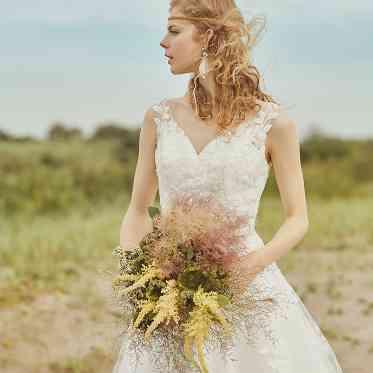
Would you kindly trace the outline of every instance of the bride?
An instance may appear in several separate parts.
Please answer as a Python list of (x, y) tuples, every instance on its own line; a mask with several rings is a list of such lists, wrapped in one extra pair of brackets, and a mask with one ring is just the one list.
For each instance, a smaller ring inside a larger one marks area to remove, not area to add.
[[(251, 49), (255, 42), (255, 20), (247, 24), (234, 0), (171, 0), (167, 32), (161, 43), (173, 74), (192, 74), (186, 93), (181, 97), (163, 100), (147, 110), (139, 138), (139, 151), (130, 203), (120, 229), (120, 246), (126, 250), (135, 246), (145, 234), (152, 231), (152, 221), (147, 208), (152, 205), (159, 188), (161, 211), (165, 209), (176, 192), (197, 193), (201, 196), (212, 196), (246, 217), (248, 222), (244, 233), (248, 249), (243, 256), (242, 265), (249, 274), (248, 288), (263, 297), (270, 296), (279, 302), (281, 310), (265, 322), (258, 316), (256, 333), (249, 344), (245, 335), (237, 335), (230, 357), (216, 350), (206, 351), (206, 361), (212, 373), (342, 373), (335, 354), (317, 324), (278, 267), (276, 261), (297, 245), (304, 238), (309, 226), (297, 131), (295, 123), (275, 100), (260, 89), (258, 70), (249, 63)], [(271, 167), (273, 170), (281, 197), (285, 219), (272, 239), (265, 244), (255, 229), (255, 222), (261, 196)], [(149, 353), (144, 353), (140, 360), (134, 359), (135, 349), (128, 338), (123, 338), (113, 373), (154, 373), (160, 362)], [(269, 327), (272, 338), (265, 332)]]

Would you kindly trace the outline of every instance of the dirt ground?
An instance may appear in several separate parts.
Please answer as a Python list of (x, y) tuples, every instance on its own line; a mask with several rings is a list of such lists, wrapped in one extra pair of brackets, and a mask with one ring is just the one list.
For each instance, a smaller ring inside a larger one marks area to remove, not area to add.
[[(118, 311), (110, 297), (110, 282), (99, 273), (85, 273), (68, 293), (44, 294), (39, 296), (31, 302), (18, 304), (8, 308), (0, 308), (0, 372), (5, 373), (98, 373), (111, 372), (118, 350), (117, 339)], [(373, 254), (348, 252), (328, 253), (320, 251), (302, 252), (292, 254), (291, 260), (279, 264), (286, 276), (320, 326), (335, 351), (345, 373), (371, 373), (373, 364), (373, 331), (371, 327), (373, 319)]]

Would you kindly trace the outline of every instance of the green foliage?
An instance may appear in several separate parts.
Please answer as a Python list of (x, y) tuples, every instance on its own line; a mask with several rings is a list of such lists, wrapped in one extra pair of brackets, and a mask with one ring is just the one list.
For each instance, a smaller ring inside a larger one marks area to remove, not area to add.
[(155, 216), (160, 214), (160, 208), (157, 206), (150, 206), (148, 209), (149, 214), (152, 219)]
[[(0, 207), (6, 214), (16, 214), (20, 212), (46, 214), (62, 212), (79, 205), (84, 206), (94, 205), (101, 201), (111, 202), (123, 194), (130, 195), (132, 191), (134, 174), (138, 153), (138, 130), (130, 130), (109, 125), (98, 129), (91, 139), (87, 140), (72, 137), (67, 141), (5, 141), (1, 143), (0, 160)], [(373, 140), (360, 141), (335, 139), (314, 133), (301, 144), (302, 165), (307, 196), (326, 199), (341, 198), (367, 197), (371, 195), (373, 188)], [(277, 196), (279, 192), (276, 183), (274, 172), (271, 172), (265, 193)], [(160, 210), (155, 206), (148, 210), (152, 216)]]
[(101, 201), (113, 202), (120, 194), (127, 194), (131, 187), (134, 167), (134, 162), (132, 161), (125, 165), (113, 156), (116, 150), (116, 144), (107, 141), (103, 142), (89, 143), (78, 140), (68, 142), (48, 141), (42, 143), (30, 144), (7, 143), (2, 146), (0, 160), (0, 209), (9, 214), (24, 212), (48, 214), (54, 212), (61, 212), (78, 205), (93, 205)]
[(94, 206), (86, 206), (78, 205), (74, 208), (59, 214), (48, 215), (19, 213), (11, 216), (0, 209), (0, 309), (2, 304), (22, 300), (28, 300), (41, 292), (52, 290), (64, 290), (68, 283), (75, 280), (83, 270), (97, 270), (106, 266), (112, 258), (111, 249), (118, 243), (118, 229), (128, 201), (124, 196), (113, 203), (99, 203)]
[(350, 156), (353, 150), (349, 142), (338, 138), (329, 137), (318, 133), (314, 133), (302, 142), (301, 147), (301, 158), (302, 162), (319, 161), (326, 161), (332, 159), (342, 159), (346, 158)]
[(129, 144), (134, 141), (132, 133), (135, 132), (119, 125), (120, 124), (108, 122), (110, 123), (104, 123), (98, 126), (95, 131), (90, 140), (92, 141), (101, 140), (110, 140), (122, 138), (124, 139), (126, 144)]
[(37, 142), (39, 141), (30, 136), (15, 136), (8, 133), (3, 130), (0, 129), (0, 143), (11, 142), (17, 142), (21, 143), (32, 142)]
[(82, 133), (80, 129), (78, 128), (67, 128), (63, 123), (59, 122), (54, 122), (50, 127), (48, 131), (48, 139), (51, 140), (55, 141), (56, 140), (60, 140), (64, 141), (69, 140), (80, 138), (82, 138)]
[(373, 140), (368, 140), (359, 144), (356, 148), (352, 161), (349, 163), (350, 167), (350, 172), (353, 176), (356, 181), (363, 183), (373, 183)]
[(0, 141), (7, 141), (11, 140), (11, 135), (10, 135), (4, 131), (2, 130), (0, 130)]
[(135, 158), (137, 158), (139, 133), (136, 131), (131, 131), (125, 136), (120, 137), (117, 141), (117, 146), (114, 150), (113, 154), (114, 158), (124, 164), (135, 161)]
[(192, 270), (187, 270), (181, 273), (178, 279), (183, 286), (189, 289), (197, 290), (198, 287), (201, 286), (203, 287), (207, 282), (208, 279), (206, 274), (201, 271), (197, 269), (196, 270), (190, 269)]
[[(373, 145), (373, 140), (345, 140), (326, 136), (319, 133), (314, 133), (303, 141), (301, 145), (301, 157), (306, 193), (308, 197), (313, 197), (325, 199), (340, 198), (369, 197), (373, 191)], [(267, 194), (274, 195), (279, 193), (276, 183), (274, 172), (272, 172), (269, 178), (266, 189)]]

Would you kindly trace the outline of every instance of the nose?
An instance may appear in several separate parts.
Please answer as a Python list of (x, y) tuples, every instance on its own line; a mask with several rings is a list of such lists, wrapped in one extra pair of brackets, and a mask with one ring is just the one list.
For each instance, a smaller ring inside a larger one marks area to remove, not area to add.
[(167, 48), (167, 46), (165, 38), (163, 38), (160, 42), (160, 46), (165, 49)]

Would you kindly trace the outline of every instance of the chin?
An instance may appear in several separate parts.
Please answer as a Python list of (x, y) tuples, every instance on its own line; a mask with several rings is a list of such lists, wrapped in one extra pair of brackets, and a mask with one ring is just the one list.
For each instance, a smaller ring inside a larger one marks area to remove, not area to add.
[(181, 72), (177, 70), (176, 70), (171, 67), (171, 69), (170, 70), (173, 75), (180, 75), (184, 73), (182, 72)]
[(171, 73), (175, 75), (177, 75), (192, 74), (193, 72), (194, 71), (187, 70), (183, 69), (185, 70), (181, 70), (175, 69), (172, 65), (170, 68)]

